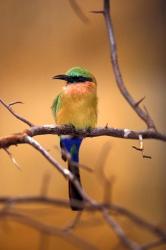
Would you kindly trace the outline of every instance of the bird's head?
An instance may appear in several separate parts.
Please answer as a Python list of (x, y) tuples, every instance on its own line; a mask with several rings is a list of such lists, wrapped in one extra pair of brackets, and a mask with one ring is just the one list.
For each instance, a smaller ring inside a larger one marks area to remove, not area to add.
[(74, 67), (70, 69), (65, 73), (67, 74), (62, 74), (54, 76), (53, 79), (58, 79), (63, 80), (67, 82), (67, 84), (74, 84), (82, 82), (84, 83), (85, 82), (92, 82), (96, 83), (96, 80), (94, 76), (87, 70), (83, 68), (79, 67)]

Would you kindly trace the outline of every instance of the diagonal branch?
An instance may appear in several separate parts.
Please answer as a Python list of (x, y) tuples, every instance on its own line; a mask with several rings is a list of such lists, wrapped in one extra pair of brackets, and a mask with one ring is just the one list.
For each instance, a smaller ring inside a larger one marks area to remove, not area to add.
[(31, 127), (34, 126), (31, 122), (17, 114), (12, 108), (13, 105), (18, 104), (22, 104), (22, 102), (16, 101), (18, 102), (13, 102), (8, 105), (1, 99), (0, 98), (0, 102), (7, 110), (8, 108), (8, 111), (18, 119), (24, 123)]
[[(24, 140), (25, 140), (25, 142), (29, 144), (42, 154), (61, 174), (66, 178), (72, 182), (77, 189), (78, 191), (84, 199), (84, 202), (87, 202), (91, 204), (95, 204), (96, 202), (91, 199), (84, 191), (80, 185), (78, 181), (74, 176), (68, 169), (64, 169), (49, 153), (46, 149), (41, 146), (38, 142), (31, 137), (30, 136), (26, 136)], [(82, 202), (79, 202), (76, 199), (74, 202), (75, 205), (78, 202), (78, 206), (82, 206)]]
[(148, 128), (154, 129), (155, 131), (155, 125), (150, 115), (137, 105), (135, 104), (139, 104), (133, 98), (126, 87), (122, 76), (118, 60), (117, 48), (116, 41), (113, 28), (112, 19), (110, 13), (110, 0), (104, 0), (104, 16), (107, 30), (108, 34), (109, 41), (111, 52), (111, 59), (113, 70), (117, 85), (120, 91), (124, 97), (133, 109), (142, 120), (147, 124)]
[(123, 230), (120, 226), (112, 217), (112, 216), (109, 215), (109, 211), (105, 209), (103, 209), (103, 216), (106, 223), (111, 226), (111, 227), (115, 232), (122, 242), (128, 249), (135, 250), (142, 250), (142, 248), (135, 242), (129, 239)]

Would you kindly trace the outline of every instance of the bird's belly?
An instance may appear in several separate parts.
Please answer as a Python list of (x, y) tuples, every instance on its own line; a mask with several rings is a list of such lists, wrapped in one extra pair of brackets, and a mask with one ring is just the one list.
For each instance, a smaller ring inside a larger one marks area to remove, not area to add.
[(71, 124), (77, 128), (82, 128), (95, 127), (97, 120), (97, 98), (95, 94), (91, 94), (83, 96), (79, 95), (70, 96), (66, 98), (66, 97), (63, 98), (61, 107), (57, 114), (55, 119), (57, 124), (61, 125), (64, 124), (70, 125)]

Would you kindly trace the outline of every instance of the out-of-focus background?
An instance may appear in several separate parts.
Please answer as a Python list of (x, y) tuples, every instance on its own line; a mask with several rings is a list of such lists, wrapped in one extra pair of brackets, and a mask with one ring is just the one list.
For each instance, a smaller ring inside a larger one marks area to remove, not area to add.
[[(100, 10), (102, 6), (102, 0), (90, 0), (78, 1), (82, 9), (89, 19), (89, 23), (82, 23), (73, 11), (68, 0), (55, 1), (51, 0), (30, 0), (26, 1), (16, 0), (0, 1), (0, 98), (7, 102), (22, 101), (25, 105), (18, 105), (13, 108), (20, 114), (36, 124), (49, 124), (54, 123), (50, 108), (54, 98), (62, 88), (64, 83), (51, 80), (52, 75), (63, 73), (71, 67), (80, 66), (87, 68), (96, 76), (98, 83), (99, 112), (98, 119), (98, 127), (107, 125), (122, 128), (141, 129), (146, 126), (137, 116), (119, 93), (114, 78), (109, 57), (109, 50), (104, 21), (102, 16), (90, 14), (89, 10)], [(165, 44), (166, 0), (112, 0), (112, 16), (117, 42), (121, 69), (127, 86), (136, 100), (146, 95), (144, 103), (152, 116), (158, 129), (164, 132), (165, 127), (166, 77)], [(106, 157), (104, 148), (111, 147), (105, 162), (105, 174), (109, 177), (114, 175), (116, 179), (113, 189), (112, 200), (118, 203), (150, 221), (162, 226), (166, 225), (166, 187), (165, 183), (166, 169), (165, 143), (153, 140), (145, 141), (145, 153), (152, 156), (152, 160), (143, 159), (140, 154), (132, 149), (131, 145), (137, 145), (138, 141), (133, 141), (104, 137), (85, 139), (81, 149), (80, 157), (82, 163), (90, 166), (94, 169), (98, 169), (99, 162)], [(40, 193), (43, 178), (46, 174), (50, 175), (49, 196), (67, 198), (67, 184), (63, 177), (37, 152), (29, 146), (25, 145), (9, 148), (23, 171), (17, 170), (3, 150), (0, 151), (0, 196), (36, 195)], [(0, 221), (0, 250), (20, 249), (25, 250), (30, 249), (37, 250), (41, 244), (46, 244), (46, 249), (78, 249), (70, 243), (58, 237), (48, 237), (41, 243), (41, 234), (33, 229), (9, 221), (4, 224)], [(95, 245), (100, 249), (123, 249), (117, 238), (102, 221), (100, 214), (93, 214), (91, 218), (100, 223), (87, 225), (85, 222), (77, 228), (76, 233), (84, 239)], [(44, 222), (63, 227), (74, 217), (74, 213), (65, 209), (55, 208), (24, 207), (22, 209)], [(11, 115), (4, 107), (0, 106), (0, 137), (23, 130), (27, 127)], [(88, 194), (95, 199), (102, 200), (103, 189), (101, 181), (96, 171), (93, 175), (81, 170), (82, 182)], [(142, 230), (138, 230), (125, 219), (119, 220), (129, 236), (140, 242), (151, 240), (151, 236)], [(61, 160), (57, 147), (59, 143), (58, 136), (48, 135), (37, 138), (40, 143), (50, 150), (59, 162), (65, 165)], [(82, 221), (90, 220), (90, 215), (85, 213)], [(156, 249), (166, 249), (161, 247)]]

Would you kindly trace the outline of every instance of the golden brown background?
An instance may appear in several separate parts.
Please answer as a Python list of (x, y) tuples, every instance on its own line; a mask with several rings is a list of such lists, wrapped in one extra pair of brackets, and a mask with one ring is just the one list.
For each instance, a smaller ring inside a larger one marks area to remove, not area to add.
[[(54, 122), (50, 109), (53, 100), (62, 87), (64, 83), (51, 80), (52, 75), (63, 73), (71, 67), (76, 66), (86, 67), (95, 74), (98, 81), (99, 113), (98, 120), (98, 126), (103, 126), (107, 123), (111, 126), (124, 128), (139, 129), (144, 128), (144, 124), (135, 114), (120, 94), (116, 86), (110, 63), (108, 43), (103, 18), (99, 15), (90, 14), (89, 10), (100, 10), (103, 2), (99, 0), (89, 0), (79, 1), (82, 9), (87, 15), (90, 21), (86, 24), (82, 23), (73, 11), (67, 0), (0, 0), (0, 98), (7, 102), (21, 101), (25, 104), (15, 106), (15, 110), (35, 124), (50, 124)], [(126, 84), (135, 98), (138, 99), (145, 95), (146, 99), (144, 102), (148, 108), (159, 130), (164, 131), (165, 120), (166, 88), (165, 58), (166, 2), (162, 0), (112, 0), (112, 13), (115, 31), (118, 44), (120, 64)], [(166, 187), (165, 182), (166, 170), (165, 143), (158, 141), (150, 140), (145, 142), (145, 151), (152, 156), (152, 160), (142, 159), (140, 154), (130, 147), (139, 142), (105, 137), (86, 139), (81, 148), (81, 162), (90, 166), (95, 169), (103, 148), (107, 141), (111, 147), (110, 153), (106, 161), (106, 176), (116, 175), (116, 180), (113, 191), (113, 200), (137, 213), (150, 221), (164, 226), (166, 222)], [(8, 195), (12, 196), (21, 195), (35, 195), (39, 194), (43, 177), (48, 172), (51, 176), (49, 195), (53, 197), (67, 197), (67, 184), (61, 175), (37, 152), (29, 146), (21, 145), (10, 149), (23, 170), (19, 172), (13, 165), (4, 151), (0, 150), (0, 196)], [(9, 223), (5, 226), (0, 222), (0, 250), (26, 249), (39, 249), (41, 235), (34, 230), (16, 223)], [(77, 234), (102, 249), (124, 249), (118, 244), (118, 240), (105, 224), (78, 227)], [(44, 209), (35, 211), (31, 208), (26, 208), (26, 212), (36, 215), (41, 221), (63, 226), (67, 224), (74, 215), (70, 211), (63, 209)], [(12, 116), (1, 105), (0, 110), (0, 136), (24, 130), (26, 126)], [(81, 170), (82, 181), (86, 191), (94, 198), (100, 200), (102, 199), (102, 185), (95, 175), (91, 175)], [(36, 138), (62, 163), (60, 155), (54, 147), (58, 142), (58, 136), (50, 135)], [(149, 235), (133, 226), (123, 219), (121, 221), (127, 233), (136, 240), (151, 239)], [(62, 239), (50, 236), (47, 240), (46, 249), (78, 249)], [(90, 216), (85, 214), (82, 219), (87, 220)], [(92, 217), (102, 219), (97, 213)], [(166, 249), (161, 247), (155, 249)]]

